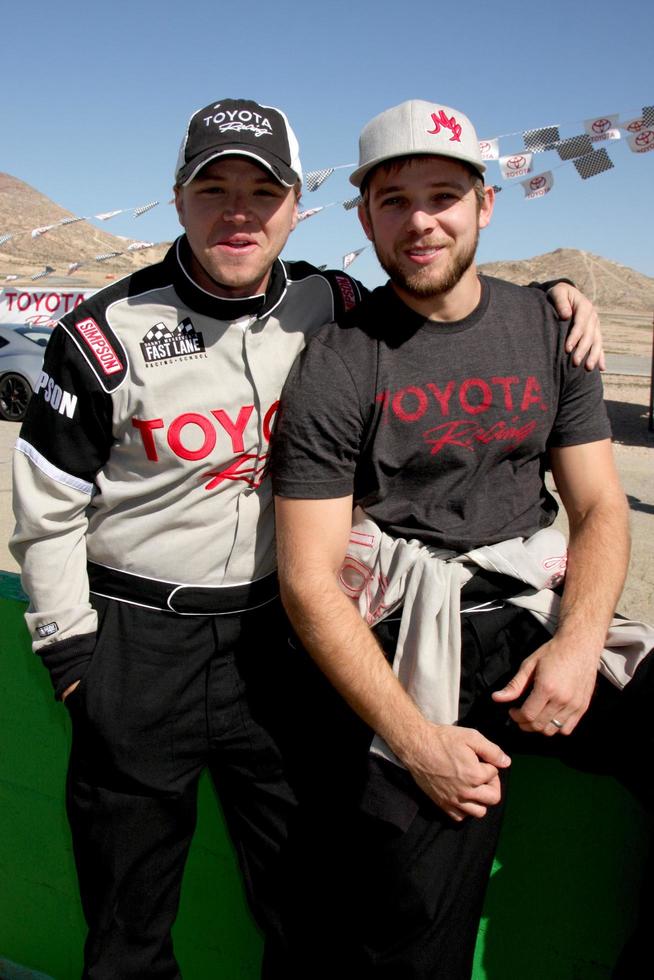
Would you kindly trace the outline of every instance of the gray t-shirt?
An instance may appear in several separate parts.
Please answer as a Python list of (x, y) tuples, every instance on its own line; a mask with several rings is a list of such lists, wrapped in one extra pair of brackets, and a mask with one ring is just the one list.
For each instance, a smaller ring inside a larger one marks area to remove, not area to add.
[(326, 325), (297, 360), (284, 389), (273, 449), (273, 484), (276, 494), (291, 498), (322, 499), (350, 495), (388, 533), (459, 551), (513, 537), (529, 535), (553, 522), (558, 507), (543, 483), (548, 449), (597, 441), (610, 437), (599, 372), (574, 367), (563, 347), (569, 324), (560, 322), (541, 291), (481, 276), (482, 294), (478, 307), (462, 321), (446, 323), (427, 321), (403, 304), (389, 285), (377, 289), (367, 302), (337, 323)]

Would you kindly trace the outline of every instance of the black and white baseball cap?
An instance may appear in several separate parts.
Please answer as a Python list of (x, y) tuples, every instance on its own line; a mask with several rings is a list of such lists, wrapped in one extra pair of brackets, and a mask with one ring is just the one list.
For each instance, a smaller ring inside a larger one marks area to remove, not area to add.
[(359, 188), (369, 172), (380, 163), (396, 158), (414, 155), (432, 155), (449, 157), (466, 163), (475, 169), (482, 179), (486, 168), (483, 162), (475, 129), (469, 119), (460, 111), (440, 104), (419, 100), (410, 100), (387, 110), (372, 119), (362, 130), (359, 141), (359, 165), (350, 177), (350, 182)]
[(298, 142), (285, 114), (279, 109), (243, 99), (225, 99), (216, 101), (192, 114), (181, 144), (175, 172), (177, 184), (187, 186), (207, 163), (223, 156), (240, 156), (248, 158), (265, 167), (284, 187), (291, 187), (303, 179)]

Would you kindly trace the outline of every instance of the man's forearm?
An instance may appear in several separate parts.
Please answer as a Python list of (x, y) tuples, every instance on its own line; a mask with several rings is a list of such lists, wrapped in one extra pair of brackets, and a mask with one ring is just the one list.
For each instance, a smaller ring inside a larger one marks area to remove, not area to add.
[(283, 601), (290, 619), (303, 645), (341, 695), (369, 726), (385, 740), (400, 759), (406, 762), (426, 735), (427, 722), (399, 683), (375, 637), (349, 598), (341, 591), (335, 578), (323, 573), (312, 575), (305, 567), (294, 574), (281, 567), (280, 572)]
[(624, 585), (628, 567), (630, 544), (628, 509), (623, 493), (617, 493), (592, 508), (585, 515), (570, 515), (570, 535), (565, 585), (561, 605), (557, 633), (561, 639), (583, 638), (594, 645), (600, 654), (605, 641), (606, 633)]

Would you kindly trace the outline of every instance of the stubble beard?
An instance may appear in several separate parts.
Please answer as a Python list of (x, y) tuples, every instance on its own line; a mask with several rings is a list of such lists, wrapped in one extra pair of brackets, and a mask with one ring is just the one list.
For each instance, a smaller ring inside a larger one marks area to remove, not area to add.
[(473, 243), (452, 256), (446, 268), (438, 275), (428, 268), (418, 269), (412, 273), (406, 273), (392, 254), (382, 253), (374, 240), (373, 245), (379, 262), (393, 283), (410, 295), (422, 299), (440, 296), (452, 290), (458, 283), (474, 261), (479, 239), (479, 233), (477, 229)]

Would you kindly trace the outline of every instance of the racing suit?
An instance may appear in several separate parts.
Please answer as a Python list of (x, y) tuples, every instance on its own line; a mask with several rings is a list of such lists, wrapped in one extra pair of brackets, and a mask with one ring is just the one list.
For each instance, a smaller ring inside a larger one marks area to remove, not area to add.
[(358, 303), (362, 287), (343, 272), (321, 272), (306, 263), (275, 261), (265, 295), (233, 300), (218, 298), (196, 285), (189, 272), (190, 248), (182, 235), (161, 262), (101, 290), (63, 318), (53, 332), (38, 385), (16, 445), (14, 465), (15, 530), (11, 543), (30, 602), (26, 617), (35, 647), (51, 674), (57, 698), (78, 679), (82, 682), (65, 700), (74, 724), (67, 799), (83, 905), (89, 928), (85, 954), (85, 977), (178, 977), (170, 936), (185, 860), (194, 827), (198, 776), (206, 765), (215, 782), (238, 853), (251, 906), (267, 936), (270, 963), (285, 944), (279, 917), (276, 873), (296, 800), (282, 766), (280, 718), (290, 690), (282, 664), (287, 635), (277, 595), (272, 498), (267, 471), (268, 448), (281, 388), (294, 358), (317, 328)]

